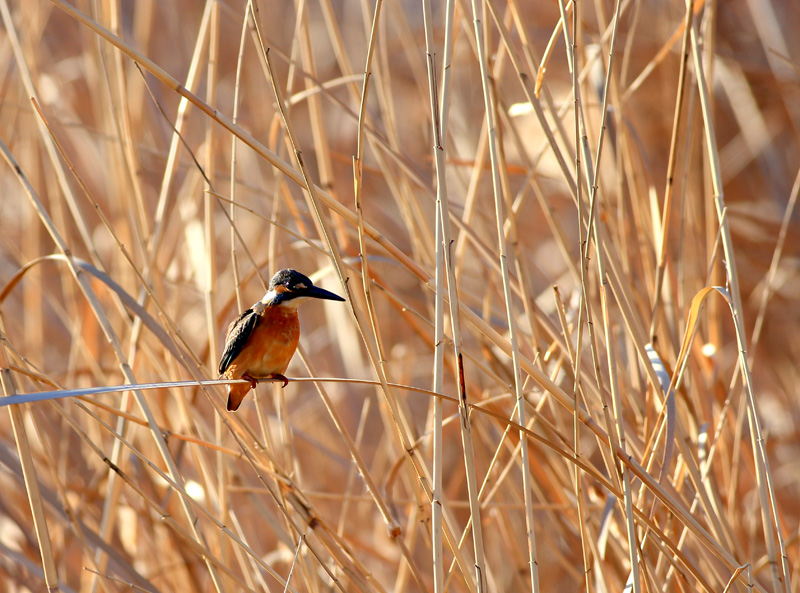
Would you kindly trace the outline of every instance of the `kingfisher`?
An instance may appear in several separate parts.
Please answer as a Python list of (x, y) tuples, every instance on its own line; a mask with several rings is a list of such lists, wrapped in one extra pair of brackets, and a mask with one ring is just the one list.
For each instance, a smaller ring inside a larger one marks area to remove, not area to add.
[(297, 309), (301, 302), (311, 298), (339, 301), (345, 301), (342, 297), (314, 285), (308, 277), (292, 269), (284, 269), (277, 272), (270, 281), (267, 292), (261, 300), (239, 315), (229, 326), (226, 337), (224, 350), (219, 365), (219, 374), (228, 379), (246, 379), (249, 383), (228, 384), (227, 411), (236, 411), (251, 388), (255, 389), (259, 379), (282, 379), (284, 388), (289, 382), (283, 374), (286, 370), (299, 342), (300, 327)]

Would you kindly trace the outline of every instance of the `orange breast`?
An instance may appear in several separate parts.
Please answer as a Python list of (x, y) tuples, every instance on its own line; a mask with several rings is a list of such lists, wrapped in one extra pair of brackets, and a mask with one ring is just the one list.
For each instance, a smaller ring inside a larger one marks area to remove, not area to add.
[(256, 378), (265, 377), (274, 373), (283, 374), (286, 370), (299, 342), (299, 319), (296, 310), (287, 310), (281, 307), (267, 307), (260, 318), (247, 343), (239, 355), (226, 371), (225, 375), (230, 378), (239, 378), (246, 373)]

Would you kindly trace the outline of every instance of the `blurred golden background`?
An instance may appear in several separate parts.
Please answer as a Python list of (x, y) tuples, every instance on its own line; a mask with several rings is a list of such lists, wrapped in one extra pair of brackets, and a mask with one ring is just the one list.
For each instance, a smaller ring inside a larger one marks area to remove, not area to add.
[[(0, 149), (0, 357), (4, 395), (67, 390), (62, 398), (0, 410), (0, 578), (4, 591), (309, 591), (414, 592), (631, 591), (800, 591), (800, 407), (798, 403), (800, 240), (795, 209), (800, 171), (800, 4), (791, 1), (597, 2), (297, 0), (290, 2), (0, 0)], [(212, 384), (228, 322), (262, 296), (273, 272), (292, 266), (349, 301), (304, 305), (301, 338), (285, 390), (264, 382), (235, 415), (225, 411), (224, 385)], [(186, 382), (107, 394), (85, 393), (91, 387)]]

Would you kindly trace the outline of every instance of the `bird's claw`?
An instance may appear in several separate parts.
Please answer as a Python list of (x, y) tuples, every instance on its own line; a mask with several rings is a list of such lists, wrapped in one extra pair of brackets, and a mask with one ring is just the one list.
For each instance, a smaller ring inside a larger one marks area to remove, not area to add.
[(259, 380), (247, 374), (243, 374), (241, 378), (246, 380), (250, 382), (251, 388), (252, 389), (256, 389)]
[(283, 375), (278, 373), (277, 373), (266, 376), (267, 377), (255, 378), (248, 374), (244, 374), (241, 378), (250, 382), (252, 389), (255, 389), (259, 381), (260, 380), (275, 379), (279, 380), (283, 382), (282, 388), (285, 388), (289, 383), (289, 379)]

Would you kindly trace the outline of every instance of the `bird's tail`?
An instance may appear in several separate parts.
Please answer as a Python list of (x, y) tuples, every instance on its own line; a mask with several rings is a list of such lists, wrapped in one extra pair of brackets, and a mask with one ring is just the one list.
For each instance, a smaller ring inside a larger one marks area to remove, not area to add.
[(228, 384), (228, 392), (227, 411), (236, 411), (239, 407), (244, 398), (250, 390), (251, 388), (250, 384), (245, 383)]

